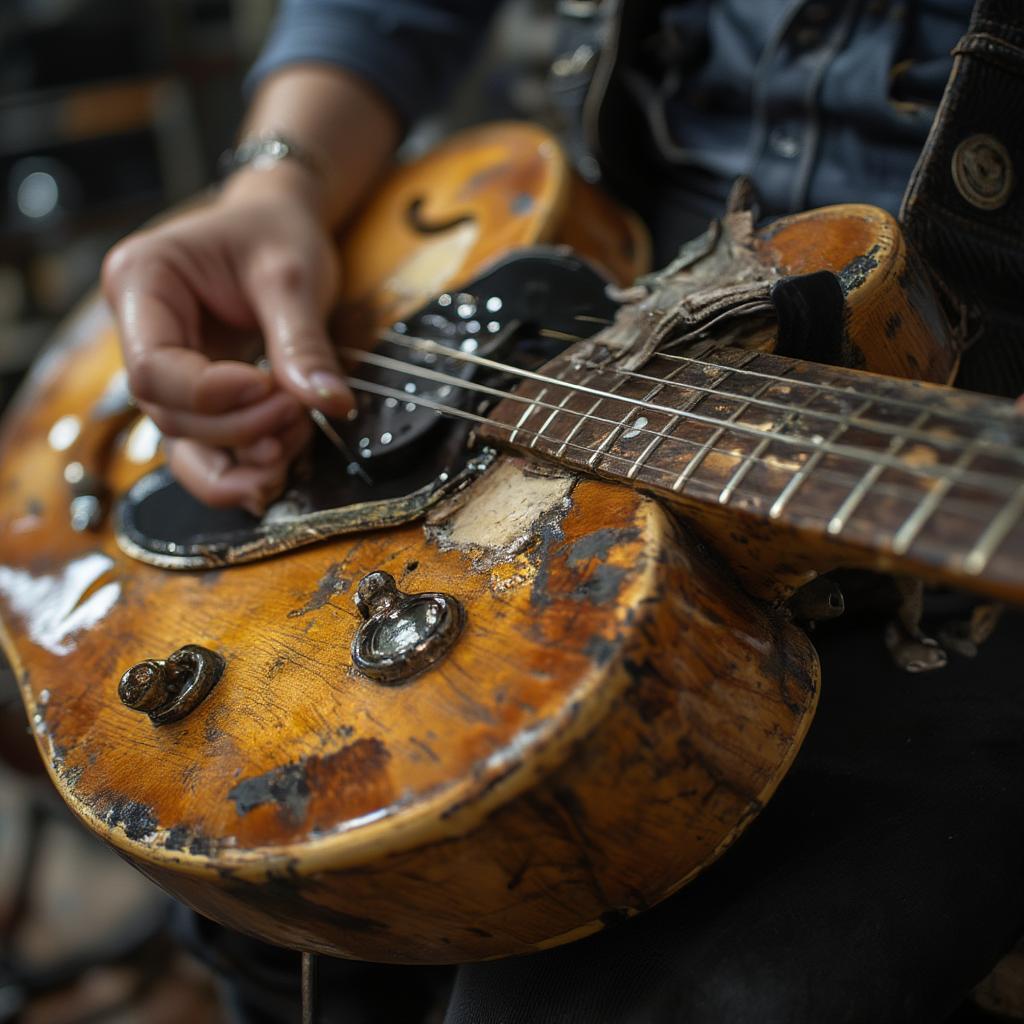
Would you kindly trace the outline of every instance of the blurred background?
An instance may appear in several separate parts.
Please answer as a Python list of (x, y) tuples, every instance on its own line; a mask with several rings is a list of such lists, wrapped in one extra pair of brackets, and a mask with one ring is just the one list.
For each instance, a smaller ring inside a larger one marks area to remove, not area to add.
[(101, 257), (113, 242), (159, 210), (199, 189), (210, 179), (219, 152), (230, 142), (240, 109), (239, 81), (272, 15), (272, 0), (134, 0), (7, 0), (0, 8), (0, 323), (0, 400), (9, 395), (21, 372), (46, 341), (55, 323), (95, 282)]

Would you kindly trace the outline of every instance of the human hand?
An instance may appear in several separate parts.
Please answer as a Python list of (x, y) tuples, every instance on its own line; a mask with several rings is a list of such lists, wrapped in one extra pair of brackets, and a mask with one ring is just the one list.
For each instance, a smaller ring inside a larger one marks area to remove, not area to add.
[[(333, 415), (345, 415), (353, 401), (325, 331), (324, 318), (336, 294), (339, 270), (334, 246), (319, 214), (314, 189), (303, 168), (291, 166), (237, 175), (214, 202), (127, 237), (111, 250), (103, 266), (103, 289), (118, 321), (131, 392), (167, 438), (169, 466), (180, 483), (206, 504), (221, 506), (241, 505), (259, 515), (284, 484), (289, 463), (310, 438), (309, 409), (315, 407)], [(271, 372), (252, 365), (264, 345)]]

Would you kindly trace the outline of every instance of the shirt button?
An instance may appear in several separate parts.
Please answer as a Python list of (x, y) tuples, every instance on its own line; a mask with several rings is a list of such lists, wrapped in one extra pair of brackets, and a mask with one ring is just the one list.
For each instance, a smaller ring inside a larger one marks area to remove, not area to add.
[(794, 135), (781, 128), (775, 128), (770, 133), (768, 139), (769, 148), (776, 155), (785, 159), (792, 159), (799, 155), (801, 147), (799, 139)]
[(1012, 161), (1006, 148), (993, 135), (977, 134), (964, 139), (955, 149), (951, 162), (951, 172), (958, 191), (967, 202), (979, 209), (990, 210), (998, 209), (1006, 203), (1014, 184)]

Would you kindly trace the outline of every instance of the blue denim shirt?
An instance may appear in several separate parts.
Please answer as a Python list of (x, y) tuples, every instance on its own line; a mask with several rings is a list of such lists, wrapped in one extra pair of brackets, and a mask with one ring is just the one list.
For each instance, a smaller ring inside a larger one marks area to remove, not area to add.
[(393, 105), (407, 126), (440, 106), (476, 54), (492, 14), (501, 6), (501, 0), (282, 0), (265, 47), (245, 82), (248, 90), (269, 73), (288, 64), (311, 62), (337, 64), (364, 77)]
[[(930, 125), (952, 63), (949, 51), (966, 29), (972, 0), (678, 0), (663, 4), (657, 42), (634, 70), (629, 84), (648, 118), (651, 134), (676, 183), (690, 190), (700, 211), (715, 214), (735, 176), (749, 174), (759, 192), (765, 213), (776, 214), (837, 202), (867, 200), (895, 212)], [(289, 63), (318, 60), (339, 64), (365, 77), (392, 102), (407, 123), (438, 106), (467, 64), (499, 0), (284, 0), (275, 27), (249, 81)]]

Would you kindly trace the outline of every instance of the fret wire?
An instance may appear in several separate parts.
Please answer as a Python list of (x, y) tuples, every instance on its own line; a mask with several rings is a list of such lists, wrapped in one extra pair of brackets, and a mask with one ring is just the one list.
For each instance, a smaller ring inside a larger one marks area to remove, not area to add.
[[(855, 426), (883, 435), (903, 435), (904, 429), (898, 424), (891, 424), (881, 420), (863, 419), (856, 415), (852, 418), (847, 414), (814, 409), (813, 414), (818, 418), (835, 422), (845, 427)], [(925, 432), (916, 433), (916, 439), (935, 446), (960, 450), (966, 439), (945, 437)], [(1016, 448), (1003, 445), (988, 438), (974, 436), (969, 439), (969, 443), (1003, 449), (1011, 458), (1024, 462), (1024, 453)], [(774, 375), (756, 375), (769, 376), (773, 382), (785, 381), (791, 386), (804, 387), (816, 392), (818, 386), (806, 381)], [(786, 412), (792, 408), (792, 403), (760, 398), (756, 404), (761, 407)], [(624, 374), (639, 379), (655, 381), (661, 378), (639, 372), (607, 366), (606, 371)], [(676, 380), (673, 386), (709, 393), (713, 389), (700, 385)], [(872, 400), (866, 405), (883, 404), (889, 401), (881, 396), (872, 396)], [(741, 399), (745, 396), (736, 393), (719, 391), (720, 396)], [(860, 397), (858, 393), (850, 391), (841, 391), (846, 399)], [(581, 362), (584, 367), (600, 369), (600, 364)], [(713, 366), (721, 365), (713, 362), (706, 365)], [(743, 371), (753, 375), (756, 371)]]
[[(570, 400), (573, 395), (573, 391), (567, 390), (555, 407), (549, 414), (547, 418), (530, 442), (530, 447), (535, 449), (538, 439), (545, 436), (548, 429), (553, 421), (560, 413), (565, 411), (565, 405)], [(596, 371), (584, 376), (582, 381), (585, 385), (596, 375)]]
[[(634, 461), (627, 474), (627, 479), (634, 479), (658, 447), (665, 440), (665, 436), (674, 431), (685, 411), (679, 410), (667, 421), (660, 435), (653, 437), (644, 450)], [(716, 385), (726, 380), (733, 374), (735, 367), (731, 366), (722, 366), (727, 371), (714, 383)], [(737, 365), (741, 366), (752, 358), (753, 353), (747, 353)], [(670, 380), (675, 373), (683, 371), (681, 366), (674, 370), (670, 371), (665, 379)]]
[(981, 575), (1002, 542), (1024, 515), (1024, 484), (1021, 484), (1014, 497), (1003, 506), (963, 561), (962, 565), (963, 571), (970, 575), (977, 576)]
[[(744, 458), (718, 496), (718, 503), (723, 505), (727, 504), (738, 486), (750, 471), (755, 463), (759, 461), (772, 442), (774, 436), (765, 436)], [(812, 396), (800, 406), (790, 409), (779, 423), (779, 429), (783, 428), (794, 420), (800, 414), (807, 411), (806, 407), (816, 396)]]
[[(770, 443), (769, 439), (765, 438), (758, 442), (754, 449), (745, 457), (741, 457), (742, 460), (727, 483), (720, 492), (717, 500), (719, 504), (727, 504), (733, 493), (751, 469), (755, 461), (761, 461), (764, 452)], [(790, 420), (793, 414), (785, 419)]]
[[(839, 536), (852, 515), (870, 491), (885, 469), (877, 463), (868, 468), (840, 506), (827, 525), (826, 530), (831, 536)], [(889, 455), (896, 455), (908, 441), (909, 437), (896, 437), (891, 440), (888, 449)], [(915, 430), (923, 425), (931, 415), (931, 411), (922, 411), (911, 425)]]
[[(926, 410), (950, 419), (958, 419), (974, 427), (990, 425), (986, 419), (975, 414), (951, 409), (938, 409), (934, 407), (942, 397), (929, 394), (919, 399), (902, 398), (898, 396), (874, 395), (879, 403), (902, 407), (920, 412)], [(823, 393), (830, 393), (845, 397), (855, 394), (846, 386), (792, 378), (757, 370), (743, 370), (743, 376), (759, 377), (789, 384), (796, 383)], [(721, 365), (713, 360), (706, 360), (658, 351), (656, 355), (668, 360), (677, 361), (701, 367)], [(1004, 448), (1016, 457), (1024, 458), (1019, 449), (1012, 445), (1002, 445), (993, 441), (992, 446)], [(1012, 422), (1015, 418), (1007, 406), (1006, 420)], [(929, 435), (924, 435), (921, 439), (927, 440)], [(927, 401), (934, 398), (936, 402)]]
[(891, 548), (894, 553), (901, 555), (906, 553), (928, 520), (934, 513), (945, 496), (957, 481), (958, 475), (977, 454), (977, 449), (972, 446), (963, 452), (950, 467), (950, 475), (936, 482), (921, 499), (893, 537)]
[(612, 427), (605, 435), (589, 457), (587, 463), (588, 468), (593, 469), (602, 455), (613, 444), (615, 439), (624, 431), (629, 422), (629, 418), (634, 415), (640, 416), (641, 409), (635, 407), (626, 414), (625, 419)]
[[(432, 399), (423, 395), (416, 395), (414, 402), (440, 413), (459, 419), (466, 419), (507, 433), (512, 431), (512, 427), (479, 414), (460, 409)], [(355, 389), (386, 398), (393, 397), (403, 401), (411, 400), (406, 393), (387, 386), (349, 376), (346, 381)], [(588, 454), (593, 451), (590, 447), (566, 440), (561, 443), (560, 451), (567, 447), (572, 447)], [(605, 453), (607, 457), (630, 465), (631, 460), (613, 453)], [(672, 475), (670, 471), (657, 466), (650, 466), (653, 470), (667, 477)], [(591, 417), (583, 413), (576, 413), (581, 424)], [(535, 433), (523, 427), (521, 432), (527, 434)], [(597, 418), (603, 422), (614, 422), (601, 418)], [(696, 442), (684, 442), (692, 445)], [(549, 441), (553, 439), (543, 438)]]
[[(633, 408), (619, 425), (608, 432), (605, 438), (588, 460), (588, 467), (594, 468), (602, 453), (608, 449), (620, 435), (626, 432), (627, 426), (631, 426), (630, 418), (635, 413), (638, 418), (641, 412), (640, 408)], [(644, 399), (645, 405), (653, 400), (656, 395), (668, 384), (667, 379), (658, 382), (647, 394)], [(627, 478), (632, 479), (635, 474), (635, 469), (631, 466), (630, 470), (627, 474)], [(637, 428), (639, 432), (643, 432), (647, 422), (645, 418), (644, 426)], [(669, 429), (667, 423), (665, 429)]]
[[(591, 419), (598, 419), (605, 422), (604, 417), (596, 417), (593, 415), (604, 399), (604, 397), (600, 397), (593, 402), (586, 413), (581, 415), (577, 413), (578, 419), (557, 449), (555, 454), (557, 458), (561, 458), (564, 454), (567, 446), (583, 426), (585, 422)], [(615, 421), (610, 419), (606, 421), (614, 425)], [(621, 382), (616, 382), (616, 387), (621, 386)], [(592, 451), (588, 447), (586, 451)]]
[[(457, 408), (434, 400), (424, 395), (417, 395), (414, 403), (457, 419), (469, 420), (508, 433), (514, 428), (482, 415)], [(348, 382), (356, 389), (386, 398), (393, 397), (404, 402), (412, 400), (407, 393), (382, 385), (348, 376)], [(987, 523), (991, 520), (987, 509), (981, 509), (965, 501), (956, 501), (955, 508), (967, 519), (979, 519)], [(587, 446), (565, 440), (559, 450), (563, 451), (565, 447), (572, 447), (588, 454), (593, 450)], [(666, 478), (674, 476), (674, 471), (649, 463), (650, 470)], [(607, 452), (606, 457), (630, 465), (632, 460)], [(699, 447), (698, 442), (676, 437), (679, 442), (695, 447)], [(895, 487), (884, 487), (882, 492), (898, 494), (900, 489)], [(710, 500), (712, 488), (698, 480), (696, 481), (708, 491)], [(587, 414), (575, 413), (583, 423), (587, 418)], [(532, 435), (533, 431), (523, 428), (520, 432)], [(952, 501), (946, 505), (952, 510), (955, 506)], [(597, 417), (602, 422), (614, 422)], [(723, 454), (735, 455), (732, 451)]]
[[(733, 422), (750, 407), (750, 401), (739, 405), (727, 418), (726, 423), (718, 427), (702, 445), (700, 449), (694, 454), (672, 484), (672, 491), (679, 493), (712, 451), (719, 451), (713, 447), (727, 430), (727, 424)], [(752, 399), (772, 385), (764, 382), (755, 392)]]
[(543, 387), (526, 408), (512, 432), (509, 439), (510, 443), (514, 443), (517, 434), (524, 425), (528, 418), (537, 408), (539, 404), (543, 404), (543, 400), (544, 396), (547, 392), (547, 387)]
[[(811, 454), (800, 468), (787, 483), (772, 505), (769, 510), (769, 518), (775, 519), (780, 517), (786, 506), (806, 480), (810, 478), (811, 473), (826, 453), (820, 449)], [(849, 428), (849, 424), (845, 422), (837, 425), (827, 439), (828, 444), (835, 441)], [(868, 398), (857, 411), (864, 411), (874, 403), (874, 398)]]
[[(600, 397), (607, 397), (611, 392), (583, 386), (466, 353), (457, 352), (425, 339), (412, 339), (396, 334), (395, 340), (414, 348), (437, 353), (457, 360), (473, 362), (527, 379), (569, 388)], [(869, 457), (862, 449), (846, 445), (830, 445), (825, 451), (830, 454), (844, 455), (851, 459), (874, 463), (881, 459), (884, 466), (911, 475), (933, 477), (942, 475), (927, 466), (909, 465), (873, 452)], [(1004, 478), (994, 474), (973, 472), (972, 477), (982, 478), (984, 483), (975, 483), (979, 487), (987, 486), (999, 491), (1006, 491)], [(811, 439), (778, 433), (773, 436), (778, 442), (792, 446), (816, 448)], [(762, 429), (736, 423), (731, 426), (734, 431), (760, 437), (765, 433)], [(723, 422), (691, 411), (687, 417), (694, 421), (716, 426)], [(673, 415), (676, 409), (661, 405), (653, 405), (652, 410)], [(643, 404), (628, 396), (618, 396), (620, 401), (634, 405)], [(370, 358), (374, 353), (361, 353), (357, 350), (343, 350)], [(423, 372), (421, 368), (407, 364), (417, 372)], [(513, 393), (505, 393), (503, 397), (514, 397)], [(935, 414), (935, 410), (929, 409), (928, 413)], [(710, 362), (708, 366), (719, 366)]]
[[(396, 342), (415, 348), (424, 345), (436, 346), (438, 351), (451, 357), (511, 371), (535, 379), (542, 379), (542, 375), (520, 370), (477, 356), (454, 352), (430, 340), (391, 332), (385, 332)], [(849, 398), (857, 394), (847, 388), (744, 369), (738, 373), (742, 376), (752, 376), (804, 387), (822, 393), (827, 392)], [(1024, 462), (1024, 453), (1019, 446), (1004, 444), (990, 438), (970, 438), (971, 443), (979, 444), (1002, 457)], [(951, 409), (936, 409), (927, 404), (926, 409), (948, 419), (959, 419), (974, 427), (987, 427), (991, 424), (986, 420)], [(877, 433), (902, 435), (907, 428), (877, 420), (858, 420), (853, 424)], [(915, 435), (918, 440), (939, 447), (959, 449), (965, 441), (922, 432)], [(874, 401), (880, 404), (896, 405), (920, 411), (925, 403), (875, 394)], [(726, 364), (659, 352), (663, 358), (708, 368), (719, 368)], [(610, 366), (597, 365), (597, 369), (654, 380), (658, 378)], [(817, 411), (815, 415), (821, 418), (842, 422), (842, 414)], [(706, 387), (676, 381), (674, 387), (710, 391)], [(788, 404), (762, 400), (759, 404), (784, 410), (789, 408)], [(742, 399), (742, 394), (719, 392), (727, 397)], [(590, 363), (581, 363), (582, 366), (595, 366)], [(560, 381), (565, 386), (574, 386)]]

